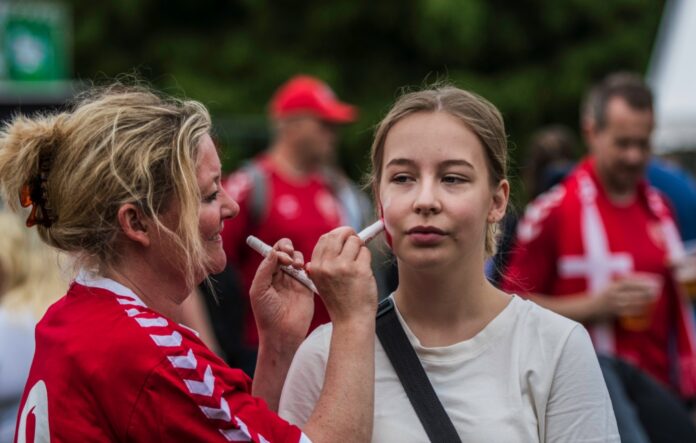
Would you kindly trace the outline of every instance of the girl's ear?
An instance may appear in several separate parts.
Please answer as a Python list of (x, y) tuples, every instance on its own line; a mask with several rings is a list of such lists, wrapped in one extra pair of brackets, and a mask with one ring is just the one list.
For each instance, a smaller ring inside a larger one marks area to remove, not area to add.
[(503, 178), (497, 186), (493, 193), (491, 205), (488, 215), (487, 221), (490, 223), (496, 223), (502, 220), (505, 214), (509, 198), (510, 186), (508, 180), (504, 179)]
[(118, 221), (122, 231), (127, 238), (145, 247), (149, 246), (151, 242), (151, 232), (149, 220), (144, 215), (141, 209), (131, 203), (125, 203), (119, 209), (117, 215)]

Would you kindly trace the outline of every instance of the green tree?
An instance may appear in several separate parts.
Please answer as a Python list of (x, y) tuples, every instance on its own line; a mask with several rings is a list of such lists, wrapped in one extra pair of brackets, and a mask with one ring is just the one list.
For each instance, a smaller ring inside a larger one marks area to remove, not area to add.
[(506, 119), (515, 164), (524, 162), (524, 146), (532, 130), (549, 123), (564, 123), (576, 129), (578, 102), (589, 84), (614, 69), (646, 71), (664, 2), (644, 0), (569, 0), (562, 2), (550, 0), (336, 0), (332, 1), (204, 0), (193, 2), (178, 0), (125, 0), (99, 3), (71, 0), (75, 23), (75, 72), (83, 80), (136, 71), (162, 89), (201, 100), (211, 109), (227, 153), (227, 167), (233, 167), (240, 159), (262, 148), (266, 142), (265, 105), (273, 90), (289, 76), (301, 72), (319, 76), (333, 86), (339, 96), (361, 107), (361, 121), (345, 130), (341, 160), (355, 178), (365, 171), (373, 127), (404, 85), (414, 87), (442, 78), (487, 97), (500, 108)]

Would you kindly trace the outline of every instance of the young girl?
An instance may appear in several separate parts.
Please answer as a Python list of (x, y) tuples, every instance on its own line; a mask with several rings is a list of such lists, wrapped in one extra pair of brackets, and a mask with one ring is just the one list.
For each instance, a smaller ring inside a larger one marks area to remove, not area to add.
[[(397, 289), (391, 296), (400, 322), (453, 426), (462, 441), (484, 442), (535, 441), (619, 441), (613, 411), (589, 336), (581, 325), (516, 296), (499, 291), (484, 278), (484, 260), (494, 253), (496, 226), (505, 213), (510, 188), (506, 177), (506, 136), (501, 115), (489, 101), (463, 90), (447, 86), (402, 95), (378, 127), (372, 149), (372, 188), (385, 224), (389, 243), (397, 259), (400, 281)], [(429, 440), (381, 344), (376, 342), (375, 412), (372, 442), (419, 442)], [(290, 421), (302, 425), (308, 418), (321, 391), (332, 332), (331, 324), (318, 329), (304, 342), (294, 359), (281, 396), (280, 414)]]

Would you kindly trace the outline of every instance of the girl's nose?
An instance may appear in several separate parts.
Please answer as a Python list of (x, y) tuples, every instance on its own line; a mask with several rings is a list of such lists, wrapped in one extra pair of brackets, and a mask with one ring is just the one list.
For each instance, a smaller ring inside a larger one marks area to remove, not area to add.
[(441, 211), (441, 203), (438, 194), (436, 184), (430, 181), (422, 181), (420, 184), (413, 206), (415, 212), (420, 214), (437, 213)]

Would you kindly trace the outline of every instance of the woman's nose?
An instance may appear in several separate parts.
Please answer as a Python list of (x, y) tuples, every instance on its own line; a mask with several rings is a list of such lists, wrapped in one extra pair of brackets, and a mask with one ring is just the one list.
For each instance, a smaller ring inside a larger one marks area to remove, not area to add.
[(224, 188), (220, 188), (220, 192), (223, 199), (222, 210), (222, 219), (235, 218), (233, 217), (237, 216), (240, 210), (239, 204), (234, 200), (231, 197)]

